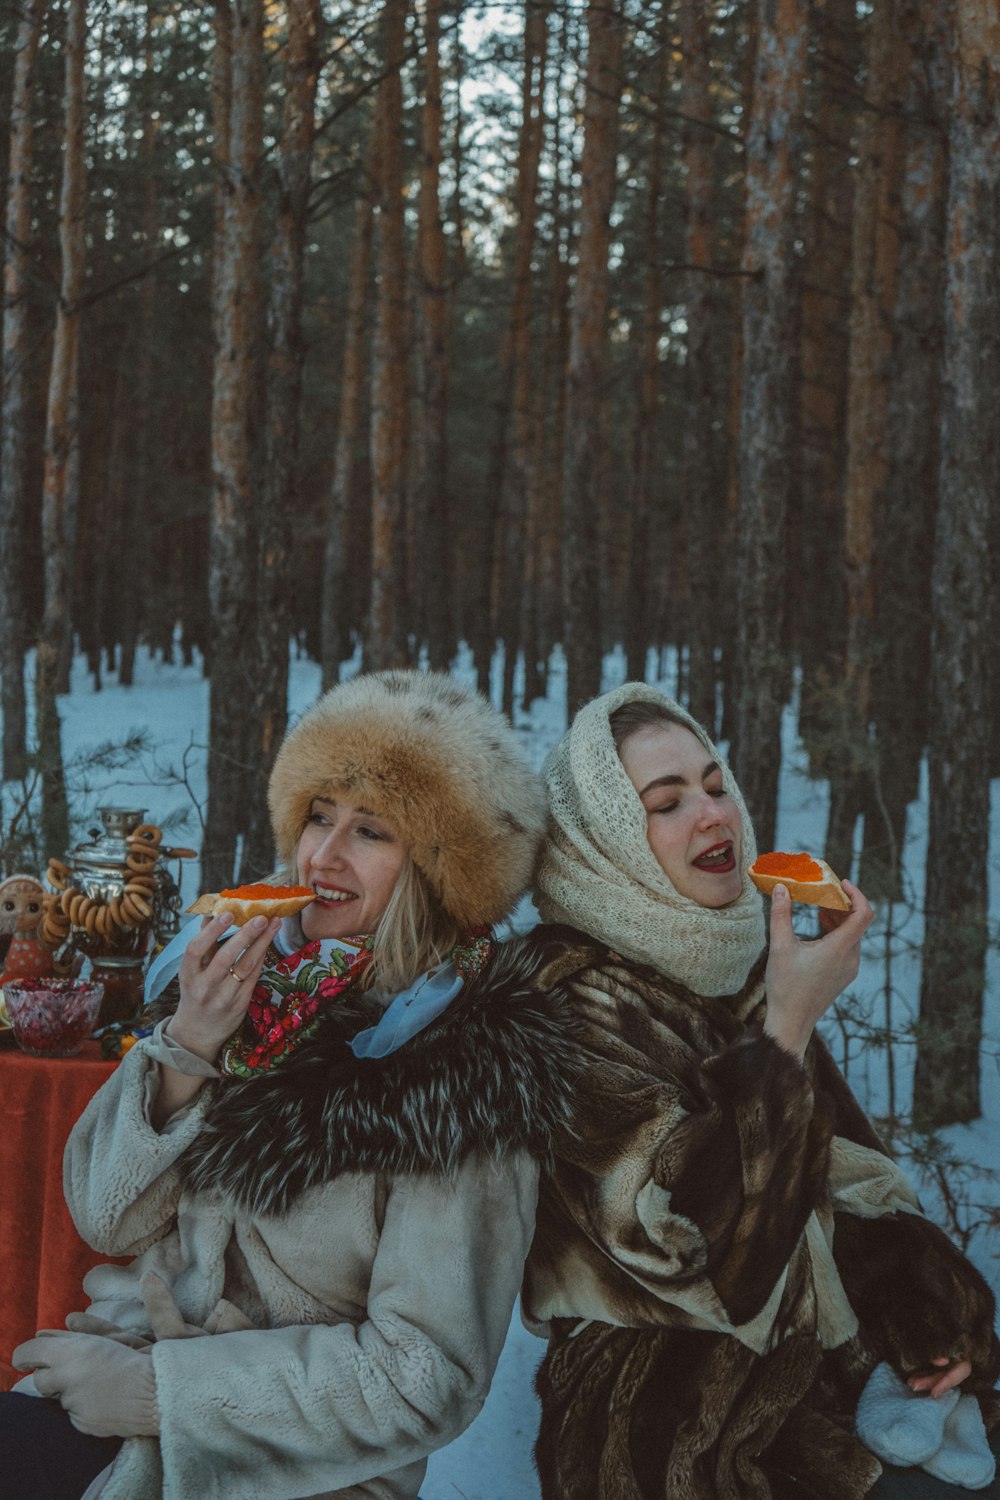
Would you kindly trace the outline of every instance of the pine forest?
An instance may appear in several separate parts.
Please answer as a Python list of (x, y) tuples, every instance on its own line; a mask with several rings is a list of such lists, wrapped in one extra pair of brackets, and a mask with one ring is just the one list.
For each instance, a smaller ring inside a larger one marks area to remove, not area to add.
[(286, 726), (289, 648), (320, 662), (325, 685), (356, 652), (366, 667), (449, 663), (463, 642), (481, 679), (512, 716), (544, 692), (554, 650), (564, 653), (569, 711), (601, 690), (602, 659), (617, 647), (638, 679), (669, 649), (678, 654), (680, 697), (727, 746), (764, 850), (773, 847), (783, 711), (794, 697), (811, 774), (831, 784), (825, 857), (876, 899), (899, 899), (906, 817), (927, 759), (929, 825), (920, 1023), (935, 1040), (918, 1059), (913, 1110), (928, 1123), (976, 1117), (986, 955), (990, 779), (1000, 770), (1000, 470), (1000, 8), (983, 0), (548, 0), (493, 5), (451, 0), (129, 0), (10, 0), (0, 13), (0, 158), (6, 165), (0, 462), (0, 662), (4, 781), (38, 770), (46, 851), (64, 848), (68, 829), (58, 708), (74, 652), (85, 653), (94, 692), (111, 673), (129, 683), (138, 647), (203, 665), (210, 685), (205, 889), (265, 874), (272, 865), (264, 786)]

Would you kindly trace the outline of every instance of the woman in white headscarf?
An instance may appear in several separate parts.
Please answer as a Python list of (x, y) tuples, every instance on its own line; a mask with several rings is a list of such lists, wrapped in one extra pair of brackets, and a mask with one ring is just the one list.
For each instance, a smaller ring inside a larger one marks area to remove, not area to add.
[[(544, 768), (552, 808), (535, 889), (544, 922), (565, 924), (559, 973), (573, 995), (588, 1065), (574, 1090), (574, 1118), (541, 1189), (538, 1221), (522, 1294), (526, 1315), (552, 1341), (537, 1381), (544, 1415), (536, 1453), (545, 1500), (788, 1500), (798, 1496), (853, 1500), (872, 1494), (952, 1494), (954, 1481), (989, 1483), (993, 1465), (985, 1437), (978, 1395), (989, 1417), (998, 1365), (992, 1297), (981, 1276), (919, 1211), (912, 1189), (889, 1158), (813, 1029), (857, 971), (861, 938), (873, 915), (860, 890), (845, 882), (851, 904), (817, 941), (795, 936), (786, 889), (774, 891), (767, 949), (762, 899), (744, 872), (756, 856), (752, 826), (735, 780), (706, 733), (679, 705), (645, 684), (628, 684), (584, 707)], [(869, 1424), (864, 1442), (854, 1432), (859, 1395), (876, 1365), (898, 1383), (892, 1394), (931, 1431), (919, 1453)], [(876, 1453), (927, 1468), (882, 1472)], [(959, 1441), (945, 1425), (955, 1409), (970, 1430)]]

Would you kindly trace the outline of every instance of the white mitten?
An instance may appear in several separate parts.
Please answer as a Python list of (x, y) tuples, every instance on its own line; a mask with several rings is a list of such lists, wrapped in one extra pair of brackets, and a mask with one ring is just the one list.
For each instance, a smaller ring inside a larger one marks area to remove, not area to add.
[(942, 1443), (937, 1452), (921, 1464), (926, 1471), (944, 1481), (972, 1490), (982, 1489), (992, 1483), (996, 1469), (995, 1458), (988, 1441), (978, 1400), (972, 1395), (962, 1395), (945, 1420)]
[(157, 1436), (160, 1426), (154, 1370), (151, 1355), (98, 1335), (57, 1330), (45, 1330), (13, 1351), (12, 1362), (17, 1369), (33, 1372), (37, 1392), (44, 1397), (57, 1397), (77, 1430), (90, 1435), (128, 1437)]
[(901, 1467), (920, 1465), (937, 1452), (943, 1442), (946, 1420), (958, 1402), (960, 1392), (955, 1388), (936, 1398), (916, 1393), (900, 1378), (888, 1363), (881, 1363), (873, 1371), (859, 1400), (856, 1416), (856, 1433), (869, 1450), (885, 1461)]

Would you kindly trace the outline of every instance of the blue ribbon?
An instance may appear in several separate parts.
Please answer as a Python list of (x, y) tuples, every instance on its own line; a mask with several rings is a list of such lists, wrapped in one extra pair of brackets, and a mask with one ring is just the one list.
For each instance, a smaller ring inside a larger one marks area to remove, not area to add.
[(440, 1015), (462, 989), (464, 980), (454, 964), (449, 961), (423, 975), (412, 985), (398, 994), (387, 1008), (377, 1024), (356, 1034), (348, 1044), (358, 1059), (379, 1059), (396, 1050)]
[(147, 1005), (158, 996), (177, 975), (187, 946), (201, 929), (201, 919), (191, 915), (183, 924), (180, 929), (153, 960), (146, 974), (144, 988), (144, 1000)]

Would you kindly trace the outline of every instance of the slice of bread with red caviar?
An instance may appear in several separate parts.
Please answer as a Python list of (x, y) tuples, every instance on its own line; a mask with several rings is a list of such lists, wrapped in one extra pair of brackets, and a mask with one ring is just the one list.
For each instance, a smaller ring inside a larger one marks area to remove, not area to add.
[(841, 910), (849, 910), (851, 903), (837, 876), (826, 862), (804, 853), (773, 852), (760, 855), (753, 865), (748, 868), (748, 873), (755, 886), (765, 894), (770, 894), (778, 882), (786, 886), (792, 901)]
[(187, 909), (190, 913), (202, 915), (216, 915), (227, 910), (232, 913), (234, 924), (240, 927), (256, 916), (285, 917), (298, 912), (315, 899), (315, 892), (310, 888), (299, 886), (273, 886), (265, 884), (252, 884), (216, 893), (204, 894)]

